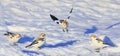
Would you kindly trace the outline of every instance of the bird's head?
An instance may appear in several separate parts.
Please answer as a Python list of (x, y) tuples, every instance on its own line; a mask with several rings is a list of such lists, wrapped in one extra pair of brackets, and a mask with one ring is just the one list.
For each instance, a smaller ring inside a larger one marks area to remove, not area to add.
[(64, 22), (69, 22), (66, 20), (64, 20)]
[(68, 25), (68, 21), (67, 20), (63, 20), (65, 21), (62, 21), (62, 24), (67, 26)]
[(98, 36), (94, 34), (92, 34), (91, 33), (90, 38), (96, 38)]
[(15, 37), (20, 38), (21, 36), (21, 34), (15, 34)]
[(41, 38), (43, 38), (47, 35), (45, 33), (41, 33), (39, 36)]

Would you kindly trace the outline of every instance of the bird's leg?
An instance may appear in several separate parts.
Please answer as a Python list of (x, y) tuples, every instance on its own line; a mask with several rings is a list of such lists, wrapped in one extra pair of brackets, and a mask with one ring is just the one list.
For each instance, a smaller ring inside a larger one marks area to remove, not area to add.
[(17, 45), (14, 43), (10, 43), (11, 46)]
[(68, 32), (68, 29), (65, 30)]
[(38, 47), (39, 50), (43, 48), (39, 47)]
[(95, 50), (96, 52), (100, 52), (100, 48), (96, 48)]
[(63, 32), (65, 32), (64, 28), (63, 30), (62, 28)]

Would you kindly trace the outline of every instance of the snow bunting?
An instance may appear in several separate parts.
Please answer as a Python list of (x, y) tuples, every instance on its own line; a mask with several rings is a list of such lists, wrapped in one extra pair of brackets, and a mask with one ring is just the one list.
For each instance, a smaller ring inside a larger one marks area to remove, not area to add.
[(3, 35), (7, 36), (8, 40), (11, 45), (14, 45), (17, 41), (18, 43), (18, 41), (21, 37), (21, 35), (20, 34), (10, 33), (12, 32), (8, 32)]
[(110, 45), (106, 43), (102, 40), (96, 37), (98, 36), (94, 34), (91, 34), (90, 37), (92, 41), (92, 43), (93, 43), (95, 47), (95, 51), (97, 52), (101, 51), (99, 50), (106, 46), (108, 46)]
[(56, 17), (54, 15), (50, 14), (50, 16), (54, 22), (55, 22), (60, 25), (64, 33), (66, 30), (68, 33), (68, 28), (67, 30), (68, 26), (68, 21), (67, 20), (69, 19), (73, 9), (73, 7), (70, 12), (68, 17), (66, 18), (68, 19), (60, 20)]
[(43, 44), (44, 44), (45, 40), (45, 38), (46, 34), (42, 33), (41, 33), (38, 38), (33, 41), (30, 45), (26, 46), (26, 48), (30, 46), (32, 46), (36, 48), (40, 49)]

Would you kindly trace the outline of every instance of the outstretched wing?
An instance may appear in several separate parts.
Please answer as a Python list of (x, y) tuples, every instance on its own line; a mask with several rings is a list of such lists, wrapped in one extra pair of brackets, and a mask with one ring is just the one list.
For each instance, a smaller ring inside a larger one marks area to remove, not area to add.
[(73, 9), (72, 7), (70, 13), (69, 11), (69, 16), (66, 18), (69, 19), (73, 10)]
[(58, 24), (59, 24), (59, 19), (53, 15), (50, 14), (51, 19)]
[(55, 21), (59, 19), (57, 18), (53, 15), (50, 14), (50, 16), (54, 22)]

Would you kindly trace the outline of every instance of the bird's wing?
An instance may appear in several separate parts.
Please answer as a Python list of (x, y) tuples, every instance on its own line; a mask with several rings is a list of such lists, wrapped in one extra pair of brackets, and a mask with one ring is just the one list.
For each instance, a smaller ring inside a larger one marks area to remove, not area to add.
[(40, 41), (44, 41), (46, 39), (42, 38), (37, 39)]
[(102, 42), (103, 44), (108, 45), (109, 45), (109, 44), (98, 38), (96, 39), (98, 42), (98, 43)]
[(31, 45), (26, 46), (26, 48), (33, 45), (38, 43), (38, 41), (36, 40), (34, 41), (30, 44)]
[(59, 20), (60, 24), (61, 23), (65, 20)]
[(53, 15), (51, 13), (50, 15), (51, 19), (58, 24), (59, 24), (59, 19)]
[(104, 41), (98, 38), (96, 39), (98, 42), (102, 42)]
[(73, 10), (73, 9), (72, 7), (67, 18), (68, 19), (69, 19)]
[(102, 41), (104, 41), (98, 38), (95, 40)]
[(58, 18), (51, 14), (50, 13), (50, 17), (51, 17), (53, 21), (58, 20)]
[(38, 43), (37, 39), (36, 41), (35, 39), (30, 45), (30, 46)]

